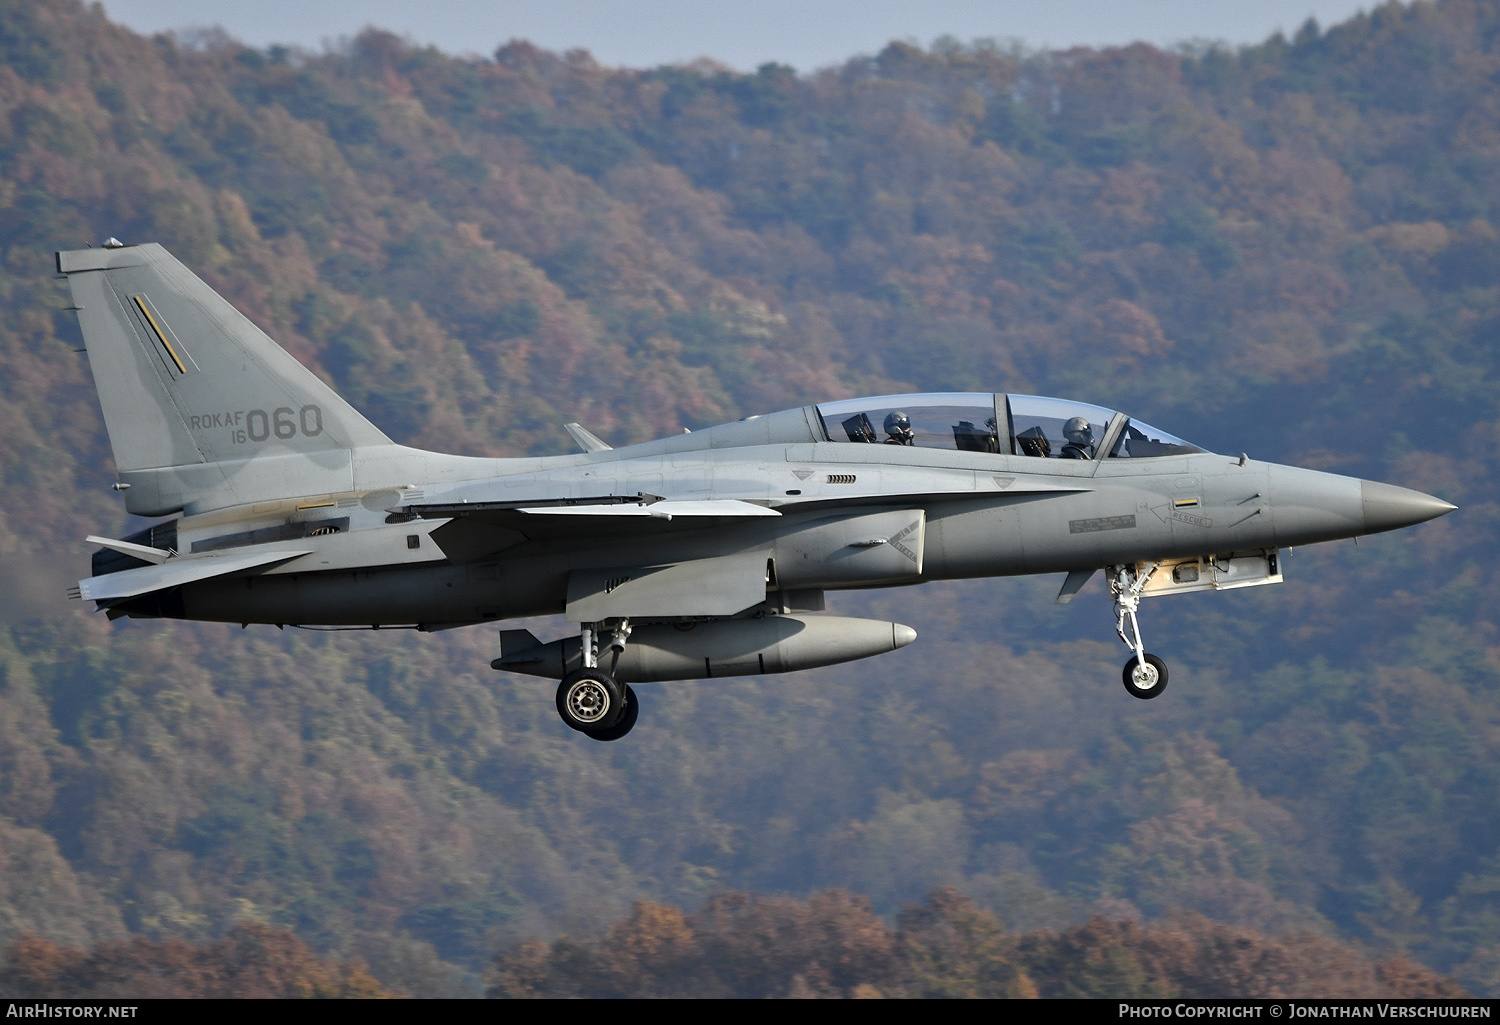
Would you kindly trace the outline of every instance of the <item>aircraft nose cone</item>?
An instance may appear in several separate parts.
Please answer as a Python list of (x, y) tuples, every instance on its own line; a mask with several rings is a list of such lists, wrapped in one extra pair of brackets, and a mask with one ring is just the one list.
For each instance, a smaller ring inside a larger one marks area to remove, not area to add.
[(898, 649), (907, 645), (916, 639), (917, 633), (913, 628), (900, 624), (893, 624), (893, 640), (894, 648)]
[(1428, 494), (1387, 484), (1365, 480), (1361, 482), (1362, 509), (1366, 534), (1396, 529), (1430, 520), (1453, 511), (1456, 506)]

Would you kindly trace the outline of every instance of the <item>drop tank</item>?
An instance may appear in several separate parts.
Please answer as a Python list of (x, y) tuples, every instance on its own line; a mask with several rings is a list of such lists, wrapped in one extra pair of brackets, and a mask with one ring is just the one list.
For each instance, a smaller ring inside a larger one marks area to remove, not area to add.
[[(917, 633), (909, 627), (890, 622), (831, 616), (773, 615), (757, 618), (695, 622), (646, 624), (634, 628), (618, 660), (607, 650), (600, 651), (600, 666), (622, 683), (711, 678), (790, 672), (856, 660), (892, 651), (913, 641)], [(581, 645), (577, 636), (544, 644), (525, 631), (501, 631), (502, 655), (491, 663), (494, 669), (556, 679), (581, 666)]]

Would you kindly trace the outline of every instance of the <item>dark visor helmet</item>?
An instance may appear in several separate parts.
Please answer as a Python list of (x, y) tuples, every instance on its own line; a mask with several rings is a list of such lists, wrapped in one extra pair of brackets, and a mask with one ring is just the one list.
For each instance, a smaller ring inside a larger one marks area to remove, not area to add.
[(884, 421), (884, 429), (888, 436), (905, 441), (911, 440), (914, 435), (907, 414), (901, 411), (893, 411), (887, 415)]
[(1063, 433), (1066, 440), (1071, 443), (1084, 446), (1091, 444), (1093, 440), (1092, 428), (1086, 418), (1079, 416), (1075, 416), (1066, 421), (1063, 428)]

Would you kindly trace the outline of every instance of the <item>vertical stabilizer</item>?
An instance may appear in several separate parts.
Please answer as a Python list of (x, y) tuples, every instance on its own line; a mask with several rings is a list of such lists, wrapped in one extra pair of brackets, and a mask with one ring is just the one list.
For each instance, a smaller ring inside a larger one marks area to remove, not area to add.
[(186, 508), (199, 511), (280, 498), (351, 490), (355, 450), (391, 444), (391, 440), (158, 244), (58, 252), (57, 267), (68, 277), (113, 451), (130, 512), (154, 516)]

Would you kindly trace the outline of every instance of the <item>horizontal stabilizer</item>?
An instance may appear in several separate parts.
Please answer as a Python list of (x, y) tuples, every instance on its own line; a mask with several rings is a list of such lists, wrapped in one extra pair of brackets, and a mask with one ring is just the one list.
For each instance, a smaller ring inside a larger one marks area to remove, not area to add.
[(642, 516), (669, 519), (677, 516), (690, 517), (773, 517), (782, 515), (775, 510), (739, 500), (666, 500), (644, 505), (631, 503), (557, 506), (542, 506), (522, 508), (517, 511), (534, 515), (616, 516)]
[(119, 553), (157, 565), (164, 563), (176, 553), (166, 550), (136, 543), (89, 535), (85, 539), (88, 543), (95, 544)]
[(78, 586), (80, 598), (96, 601), (129, 598), (155, 591), (282, 562), (308, 554), (310, 550), (281, 550), (172, 559), (162, 564), (142, 567), (81, 580)]

